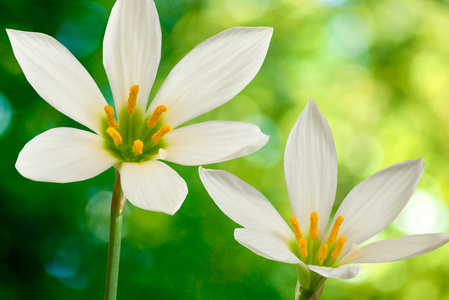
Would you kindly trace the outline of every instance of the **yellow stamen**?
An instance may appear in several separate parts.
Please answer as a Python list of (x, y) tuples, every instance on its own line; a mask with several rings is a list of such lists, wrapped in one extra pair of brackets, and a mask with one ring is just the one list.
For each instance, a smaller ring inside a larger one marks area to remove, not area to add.
[(107, 120), (109, 127), (116, 129), (118, 128), (118, 125), (114, 115), (114, 111), (113, 107), (107, 105), (103, 107), (106, 114)]
[(317, 240), (318, 238), (318, 222), (319, 218), (317, 213), (315, 212), (314, 211), (311, 215), (310, 220), (310, 239), (313, 240)]
[(346, 239), (343, 235), (343, 237), (338, 238), (337, 243), (337, 245), (331, 256), (331, 258), (335, 260), (341, 253), (343, 249), (343, 247), (346, 241)]
[(119, 132), (114, 128), (113, 127), (109, 127), (106, 131), (111, 137), (114, 141), (115, 145), (119, 145), (122, 144), (122, 138)]
[(302, 232), (301, 232), (299, 224), (296, 218), (296, 217), (293, 216), (289, 218), (289, 220), (292, 224), (294, 233), (296, 238), (298, 241), (302, 239), (303, 237)]
[(159, 129), (151, 138), (154, 143), (160, 142), (159, 141), (160, 139), (171, 130), (171, 126), (169, 125), (165, 125)]
[(132, 150), (136, 155), (139, 155), (143, 153), (143, 145), (144, 145), (142, 141), (138, 139), (136, 141), (135, 139)]
[(303, 239), (301, 239), (299, 240), (300, 248), (300, 253), (303, 257), (307, 257), (308, 256), (307, 245), (307, 240)]
[(339, 231), (341, 225), (344, 220), (344, 217), (340, 216), (338, 216), (335, 221), (328, 239), (329, 243), (334, 243), (337, 238)]
[(139, 85), (132, 85), (130, 89), (129, 96), (127, 104), (127, 109), (130, 114), (132, 114), (135, 110), (136, 107), (137, 97), (139, 90)]
[(167, 107), (163, 105), (160, 105), (156, 107), (156, 108), (153, 112), (147, 123), (148, 127), (152, 128), (153, 127), (156, 125), (160, 118), (163, 113), (167, 111)]
[(328, 246), (327, 244), (322, 244), (320, 248), (318, 257), (318, 261), (321, 263), (327, 258)]

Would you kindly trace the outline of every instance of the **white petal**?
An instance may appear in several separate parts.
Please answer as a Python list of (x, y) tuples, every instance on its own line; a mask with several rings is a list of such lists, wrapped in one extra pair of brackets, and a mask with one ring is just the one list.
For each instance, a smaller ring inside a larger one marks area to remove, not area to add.
[(238, 122), (216, 121), (211, 121), (192, 125), (176, 129), (168, 134), (163, 138), (166, 144), (167, 156), (163, 159), (176, 163), (186, 165), (198, 165), (209, 164), (234, 159), (251, 153), (258, 150), (268, 141), (269, 137), (261, 132), (258, 126), (250, 123)]
[(224, 31), (210, 38), (197, 46), (189, 53), (174, 67), (148, 109), (150, 114), (159, 105), (165, 105), (168, 109), (163, 117), (173, 128), (199, 115), (218, 107), (231, 99), (241, 91), (253, 78), (259, 70), (266, 55), (273, 28), (259, 27), (255, 28), (245, 27), (236, 27)]
[(32, 180), (38, 181), (62, 183), (79, 181), (91, 178), (101, 173), (115, 164), (118, 161), (104, 149), (104, 140), (99, 136), (90, 132), (71, 128), (55, 128), (47, 131), (37, 136), (25, 145), (20, 153), (16, 164), (16, 168), (21, 175)]
[(342, 266), (336, 268), (328, 267), (324, 267), (312, 265), (307, 266), (313, 271), (327, 278), (345, 279), (349, 279), (353, 278), (357, 275), (360, 270), (361, 266), (360, 265)]
[(118, 0), (114, 6), (111, 13), (106, 30), (103, 47), (104, 55), (104, 64), (114, 98), (116, 108), (119, 111), (126, 105), (131, 85), (139, 84), (140, 89), (137, 100), (137, 105), (144, 113), (151, 88), (155, 78), (160, 60), (161, 46), (161, 32), (159, 20), (155, 5), (152, 0)]
[(254, 230), (243, 228), (237, 228), (234, 233), (235, 238), (238, 242), (252, 251), (257, 254), (268, 259), (292, 264), (303, 264), (289, 249), (288, 244), (284, 240), (280, 240), (270, 235)]
[(289, 136), (286, 146), (284, 164), (286, 182), (293, 212), (298, 220), (299, 224), (303, 231), (307, 232), (310, 225), (310, 216), (312, 212), (317, 212), (319, 218), (318, 231), (320, 235), (325, 233), (329, 217), (335, 197), (337, 178), (337, 160), (336, 151), (331, 131), (326, 120), (319, 110), (314, 101), (310, 99), (306, 107), (299, 117)]
[(344, 216), (344, 221), (341, 226), (339, 236), (345, 236), (347, 240), (343, 253), (353, 244), (359, 244), (381, 231), (393, 221), (409, 200), (415, 189), (423, 172), (425, 165), (421, 159), (400, 162), (399, 163), (386, 168), (374, 174), (357, 185), (347, 196), (337, 211), (335, 217), (340, 216)]
[(104, 114), (104, 107), (107, 103), (93, 80), (86, 70), (66, 48), (53, 38), (45, 34), (19, 31), (8, 29), (7, 32), (11, 42), (14, 53), (27, 79), (40, 96), (56, 109), (78, 122), (98, 133), (100, 132), (101, 118)]
[(208, 170), (200, 167), (199, 170), (200, 177), (206, 189), (219, 208), (229, 217), (234, 221), (244, 227), (258, 231), (262, 231), (272, 236), (276, 236), (281, 240), (295, 240), (293, 232), (269, 201), (257, 190), (234, 175), (228, 172), (220, 170)]
[(172, 215), (179, 209), (187, 195), (188, 191), (185, 181), (179, 176), (177, 172), (165, 164), (159, 161), (148, 161), (143, 163), (122, 163), (120, 170), (122, 186), (123, 191), (127, 199), (134, 205), (140, 208), (147, 210), (162, 212)]
[(354, 248), (338, 262), (339, 265), (357, 263), (379, 263), (397, 261), (421, 255), (434, 250), (439, 247), (449, 242), (449, 234), (443, 233), (439, 233), (437, 234), (425, 234), (409, 236), (379, 241), (371, 243), (358, 249), (353, 247)]

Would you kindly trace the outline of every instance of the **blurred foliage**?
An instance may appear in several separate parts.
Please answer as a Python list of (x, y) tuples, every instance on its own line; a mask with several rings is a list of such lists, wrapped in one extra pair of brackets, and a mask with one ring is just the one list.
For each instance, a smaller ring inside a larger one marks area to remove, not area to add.
[[(231, 171), (264, 193), (287, 220), (291, 214), (283, 174), (283, 150), (290, 130), (310, 97), (314, 99), (329, 122), (334, 135), (339, 161), (337, 204), (359, 182), (376, 171), (396, 162), (423, 157), (426, 164), (425, 173), (412, 200), (394, 223), (374, 239), (397, 237), (408, 234), (430, 232), (448, 232), (449, 176), (449, 2), (441, 0), (230, 0), (156, 0), (163, 31), (162, 60), (153, 91), (153, 96), (173, 66), (196, 45), (212, 35), (233, 26), (274, 26), (274, 33), (268, 55), (260, 72), (244, 91), (224, 106), (197, 118), (201, 121), (210, 119), (252, 121), (272, 137), (263, 149), (247, 157), (210, 166)], [(18, 153), (27, 141), (45, 130), (59, 126), (82, 127), (54, 109), (39, 97), (27, 81), (13, 55), (6, 33), (0, 32), (0, 227), (0, 299), (102, 299), (106, 267), (109, 205), (113, 181), (112, 170), (84, 182), (61, 184), (34, 182), (20, 176), (14, 167)], [(259, 257), (236, 242), (233, 237), (234, 223), (218, 209), (203, 188), (197, 174), (197, 168), (172, 165), (188, 182), (189, 194), (181, 209), (173, 216), (142, 210), (127, 204), (118, 293), (120, 299), (292, 299), (297, 275), (293, 266)], [(54, 36), (73, 52), (94, 78), (109, 101), (111, 94), (102, 62), (102, 40), (106, 23), (114, 1), (22, 0), (0, 0), (0, 27), (40, 32)], [(358, 278), (346, 281), (328, 279), (322, 299), (449, 299), (448, 283), (449, 264), (446, 258), (449, 250), (447, 245), (429, 254), (401, 262), (363, 266)]]

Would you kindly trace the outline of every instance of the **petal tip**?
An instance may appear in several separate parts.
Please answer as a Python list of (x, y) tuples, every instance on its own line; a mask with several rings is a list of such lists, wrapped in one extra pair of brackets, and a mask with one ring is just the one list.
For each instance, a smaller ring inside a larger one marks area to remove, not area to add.
[(309, 98), (308, 102), (307, 103), (307, 107), (305, 108), (313, 109), (311, 108), (319, 110), (317, 105), (313, 98)]
[(5, 29), (8, 35), (12, 35), (20, 32), (24, 32), (24, 31), (13, 29), (5, 28), (7, 29)]
[(424, 168), (425, 164), (422, 157), (421, 157), (417, 159), (417, 160)]
[(163, 213), (165, 213), (169, 215), (174, 215), (181, 207), (185, 199), (183, 201), (179, 203), (180, 204), (175, 207), (173, 207), (173, 209), (165, 211), (160, 211)]
[(264, 28), (266, 31), (268, 35), (269, 33), (270, 37), (270, 39), (274, 31), (274, 28), (272, 27), (261, 27)]
[(200, 166), (199, 169), (199, 174), (200, 178), (204, 185), (204, 181), (206, 180), (206, 176), (210, 176), (211, 173), (224, 172), (226, 172), (221, 170), (207, 169)]
[(263, 30), (265, 34), (268, 41), (270, 41), (272, 37), (274, 29), (275, 28), (269, 27), (260, 27), (264, 29)]
[(47, 181), (49, 180), (45, 180), (35, 177), (37, 176), (33, 176), (33, 172), (29, 172), (32, 170), (30, 167), (27, 167), (27, 163), (25, 162), (23, 158), (25, 154), (24, 152), (25, 148), (21, 150), (18, 156), (17, 160), (15, 164), (15, 167), (19, 174), (23, 177), (33, 181)]
[(255, 133), (256, 136), (257, 134), (257, 140), (255, 140), (253, 145), (255, 150), (251, 152), (254, 152), (266, 145), (270, 138), (270, 136), (262, 132), (258, 126), (256, 126)]
[(208, 170), (209, 169), (206, 169), (201, 166), (199, 166), (198, 171), (201, 178), (201, 175), (206, 173)]
[(9, 39), (12, 45), (13, 42), (13, 38), (14, 40), (21, 31), (13, 29), (6, 29), (6, 32)]
[(20, 153), (19, 156), (15, 164), (15, 167), (16, 169), (22, 176), (27, 178), (27, 175), (26, 177), (24, 173), (23, 175), (23, 170), (22, 165), (20, 159), (21, 161), (20, 157)]
[(415, 167), (422, 173), (425, 167), (425, 164), (422, 157), (419, 158), (414, 160), (407, 161), (410, 163), (410, 164), (412, 168)]
[(263, 145), (264, 145), (269, 141), (270, 137), (269, 135), (265, 134), (262, 132), (261, 131), (262, 136), (261, 139), (262, 140), (264, 141)]

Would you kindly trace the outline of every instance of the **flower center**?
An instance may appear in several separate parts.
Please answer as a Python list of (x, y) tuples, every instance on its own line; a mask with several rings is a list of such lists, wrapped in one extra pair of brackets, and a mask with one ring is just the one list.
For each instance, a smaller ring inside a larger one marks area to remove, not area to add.
[(163, 115), (167, 110), (166, 106), (160, 105), (156, 108), (151, 116), (146, 120), (145, 119), (142, 112), (137, 108), (137, 96), (139, 92), (139, 85), (133, 85), (130, 89), (127, 105), (120, 113), (120, 123), (116, 121), (114, 110), (111, 106), (107, 105), (104, 108), (106, 116), (105, 133), (104, 135), (106, 148), (121, 161), (132, 162), (141, 162), (150, 159), (159, 154), (165, 145), (162, 138), (172, 129), (170, 125), (163, 125), (161, 120)]
[(329, 267), (333, 265), (341, 253), (344, 245), (346, 241), (346, 237), (343, 236), (337, 239), (340, 228), (344, 219), (341, 215), (336, 218), (328, 238), (327, 240), (322, 242), (318, 241), (318, 224), (319, 218), (317, 212), (312, 212), (310, 219), (310, 224), (308, 237), (304, 237), (297, 220), (294, 216), (290, 217), (290, 222), (292, 223), (293, 229), (297, 243), (294, 247), (294, 251), (297, 255), (305, 264), (309, 264)]

